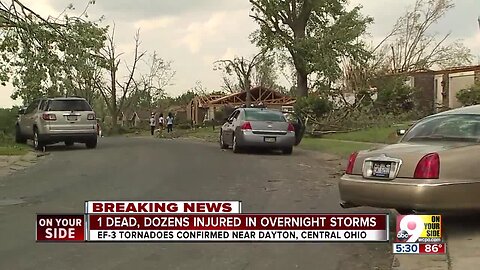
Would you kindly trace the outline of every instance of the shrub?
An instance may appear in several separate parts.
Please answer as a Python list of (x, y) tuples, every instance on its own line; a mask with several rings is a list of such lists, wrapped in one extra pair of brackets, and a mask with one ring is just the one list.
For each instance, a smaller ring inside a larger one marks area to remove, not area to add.
[(396, 77), (392, 76), (390, 77), (385, 77), (381, 78), (376, 81), (376, 86), (378, 90), (377, 94), (377, 98), (374, 104), (376, 110), (380, 113), (402, 113), (410, 111), (415, 109), (415, 101), (417, 97), (415, 89), (408, 86), (404, 84), (405, 78), (401, 76)]
[(18, 109), (18, 108), (13, 107), (15, 108), (9, 109), (0, 109), (0, 133), (3, 133), (9, 135), (13, 135), (15, 131), (15, 125), (17, 117)]
[(183, 122), (185, 123), (182, 123), (174, 125), (174, 128), (186, 130), (187, 129), (191, 129), (191, 124), (187, 123)]
[(215, 120), (218, 121), (222, 121), (226, 118), (231, 115), (231, 113), (236, 109), (233, 107), (228, 105), (224, 105), (220, 110), (215, 112), (214, 117)]
[(459, 91), (456, 95), (457, 98), (459, 102), (466, 106), (475, 105), (480, 104), (480, 83), (476, 83), (476, 84), (466, 89), (463, 89)]
[(333, 109), (333, 103), (329, 100), (325, 98), (316, 95), (312, 96), (304, 97), (297, 99), (296, 103), (294, 107), (294, 110), (304, 117), (308, 115), (308, 116), (312, 116), (317, 118), (321, 118)]

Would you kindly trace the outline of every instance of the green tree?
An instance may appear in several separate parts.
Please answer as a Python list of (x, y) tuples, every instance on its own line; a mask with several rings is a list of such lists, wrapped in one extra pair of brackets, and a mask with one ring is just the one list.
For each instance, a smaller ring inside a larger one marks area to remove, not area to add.
[(476, 84), (466, 89), (463, 89), (459, 91), (456, 95), (457, 98), (459, 102), (466, 106), (468, 106), (480, 104), (480, 83), (476, 83)]
[(174, 104), (177, 105), (186, 105), (195, 97), (195, 93), (192, 91), (190, 90), (174, 98)]
[[(2, 34), (0, 38), (0, 60), (2, 64), (0, 70), (0, 79), (4, 85), (8, 81), (13, 83), (15, 90), (12, 96), (13, 99), (22, 98), (26, 103), (39, 96), (49, 96), (71, 94), (84, 96), (91, 101), (95, 94), (94, 84), (92, 81), (98, 79), (99, 62), (96, 56), (103, 45), (106, 29), (99, 27), (96, 23), (84, 20), (87, 16), (86, 11), (89, 5), (95, 1), (89, 1), (87, 7), (80, 16), (72, 17), (65, 15), (61, 18), (43, 18), (17, 0), (13, 0), (9, 3), (1, 1), (0, 10), (0, 30)], [(66, 10), (74, 8), (70, 5)]]
[(383, 76), (374, 80), (373, 83), (375, 84), (377, 91), (377, 98), (374, 102), (374, 105), (378, 113), (394, 113), (396, 114), (408, 112), (415, 108), (415, 102), (417, 98), (415, 89), (410, 87), (405, 84), (406, 77), (402, 76)]
[(283, 1), (273, 0), (250, 0), (252, 7), (251, 17), (259, 24), (260, 29), (253, 33), (253, 40), (261, 48), (285, 50), (290, 54), (292, 62), (296, 70), (297, 80), (297, 96), (308, 96), (309, 81), (309, 75), (315, 75), (315, 83), (328, 85), (339, 77), (341, 73), (339, 62), (340, 56), (348, 56), (354, 59), (365, 59), (368, 55), (363, 43), (359, 39), (365, 32), (367, 26), (373, 19), (361, 15), (359, 6), (347, 11), (347, 0), (287, 0)]

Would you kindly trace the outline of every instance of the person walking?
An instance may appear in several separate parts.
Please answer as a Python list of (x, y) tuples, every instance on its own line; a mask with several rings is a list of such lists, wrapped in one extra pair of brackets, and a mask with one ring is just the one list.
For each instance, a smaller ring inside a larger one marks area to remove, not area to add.
[(173, 132), (173, 117), (172, 113), (169, 113), (166, 119), (167, 125), (167, 131), (168, 133)]
[(159, 129), (162, 130), (163, 130), (164, 126), (165, 120), (163, 116), (163, 113), (161, 113), (159, 117)]
[(153, 112), (151, 115), (150, 122), (151, 134), (153, 137), (155, 129), (156, 125), (155, 115)]

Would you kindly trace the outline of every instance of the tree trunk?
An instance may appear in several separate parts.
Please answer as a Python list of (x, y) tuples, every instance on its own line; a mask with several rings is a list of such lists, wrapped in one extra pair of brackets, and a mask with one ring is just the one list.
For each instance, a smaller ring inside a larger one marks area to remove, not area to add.
[(116, 110), (112, 112), (111, 111), (112, 119), (112, 130), (116, 132), (118, 129), (118, 114)]
[[(307, 64), (304, 58), (301, 54), (301, 52), (291, 50), (291, 53), (294, 61), (294, 65), (296, 69), (297, 73), (297, 97), (308, 97), (308, 79)], [(294, 42), (298, 43), (304, 40), (306, 35), (306, 20), (299, 18), (295, 25), (293, 29), (294, 31)]]
[(247, 91), (246, 89), (246, 106), (249, 107), (251, 106), (251, 93), (249, 88)]
[(297, 96), (300, 97), (307, 97), (308, 95), (308, 73), (302, 70), (297, 70)]
[(111, 82), (111, 106), (112, 112), (111, 110), (112, 120), (112, 128), (114, 132), (118, 131), (118, 116), (119, 112), (117, 104), (116, 77), (116, 70), (115, 66), (111, 66), (110, 70)]
[(248, 74), (245, 79), (245, 86), (244, 84), (246, 95), (246, 102), (245, 102), (247, 107), (250, 107), (251, 105), (252, 100), (250, 88), (250, 81), (249, 77), (250, 75)]

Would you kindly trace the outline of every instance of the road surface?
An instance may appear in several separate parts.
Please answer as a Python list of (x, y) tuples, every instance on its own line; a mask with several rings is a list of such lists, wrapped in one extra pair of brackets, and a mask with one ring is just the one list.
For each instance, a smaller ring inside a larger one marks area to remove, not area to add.
[(228, 269), (389, 269), (391, 261), (389, 244), (262, 244), (176, 243), (130, 244), (80, 243), (76, 244), (52, 243), (35, 243), (35, 213), (83, 213), (85, 200), (242, 200), (244, 212), (347, 212), (338, 207), (338, 193), (334, 176), (338, 163), (317, 159), (313, 153), (295, 152), (291, 157), (267, 153), (233, 154), (231, 150), (221, 151), (217, 145), (183, 140), (164, 140), (148, 138), (117, 138), (102, 138), (97, 149), (88, 150), (81, 144), (68, 149), (61, 145), (49, 147), (51, 154), (45, 157), (32, 167), (0, 179), (0, 269)]

